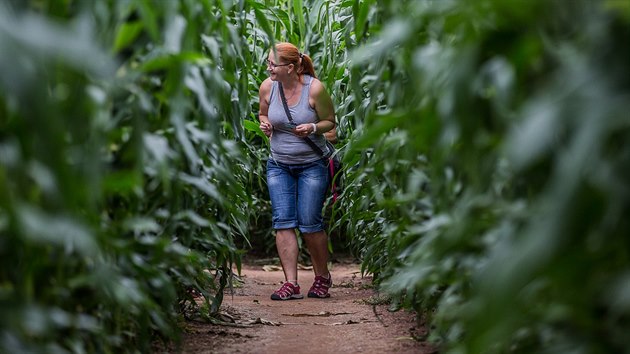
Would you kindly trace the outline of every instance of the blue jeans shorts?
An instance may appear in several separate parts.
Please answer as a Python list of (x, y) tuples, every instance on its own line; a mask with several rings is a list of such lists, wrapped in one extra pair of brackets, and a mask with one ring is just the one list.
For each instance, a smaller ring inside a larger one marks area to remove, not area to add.
[(322, 213), (329, 182), (327, 159), (321, 159), (311, 163), (290, 165), (277, 162), (272, 157), (267, 162), (267, 181), (272, 207), (272, 222), (274, 230), (298, 228), (301, 233), (311, 233), (324, 230), (323, 217)]

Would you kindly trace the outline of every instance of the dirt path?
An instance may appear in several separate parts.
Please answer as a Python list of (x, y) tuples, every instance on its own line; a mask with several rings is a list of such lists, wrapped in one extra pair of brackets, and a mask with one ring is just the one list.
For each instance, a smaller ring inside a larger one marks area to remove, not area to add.
[[(359, 265), (347, 262), (334, 263), (331, 270), (334, 282), (330, 299), (309, 299), (282, 301), (271, 301), (270, 294), (280, 285), (283, 278), (282, 271), (270, 265), (265, 271), (262, 264), (245, 264), (242, 271), (242, 284), (235, 289), (233, 296), (227, 293), (221, 310), (228, 315), (225, 319), (241, 327), (236, 327), (195, 322), (189, 322), (183, 340), (182, 353), (436, 353), (431, 346), (413, 339), (427, 331), (418, 325), (414, 314), (405, 311), (389, 312), (385, 304), (374, 304), (379, 297), (370, 286), (370, 277), (362, 278), (359, 271)], [(313, 278), (312, 270), (302, 269), (298, 275), (303, 292), (307, 292)]]

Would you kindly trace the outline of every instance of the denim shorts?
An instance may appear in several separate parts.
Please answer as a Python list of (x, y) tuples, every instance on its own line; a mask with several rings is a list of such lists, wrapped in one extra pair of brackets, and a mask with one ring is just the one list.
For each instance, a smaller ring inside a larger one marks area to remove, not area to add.
[(324, 230), (323, 218), (322, 213), (327, 191), (329, 185), (328, 162), (325, 158), (307, 164), (286, 164), (280, 163), (271, 158), (267, 161), (267, 181), (272, 207), (272, 222), (274, 230), (298, 228), (301, 233), (311, 233)]

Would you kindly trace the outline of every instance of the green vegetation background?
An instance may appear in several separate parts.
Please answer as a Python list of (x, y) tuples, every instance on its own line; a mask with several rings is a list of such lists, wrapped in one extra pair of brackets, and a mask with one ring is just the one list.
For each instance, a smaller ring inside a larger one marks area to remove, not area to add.
[[(270, 215), (263, 168), (268, 144), (257, 126), (257, 88), (266, 75), (264, 61), (272, 40), (290, 40), (314, 58), (319, 77), (334, 96), (346, 173), (344, 196), (334, 207), (331, 231), (345, 238), (363, 266), (400, 305), (416, 309), (432, 325), (431, 338), (447, 353), (630, 353), (630, 182), (630, 3), (624, 0), (484, 0), (480, 1), (392, 0), (130, 0), (124, 1), (0, 0), (0, 353), (92, 353), (149, 352), (154, 339), (177, 340), (180, 320), (198, 314), (210, 319), (220, 306), (224, 289), (231, 286), (230, 271), (252, 247), (269, 249)], [(195, 292), (204, 295), (205, 305), (199, 308), (192, 299)]]

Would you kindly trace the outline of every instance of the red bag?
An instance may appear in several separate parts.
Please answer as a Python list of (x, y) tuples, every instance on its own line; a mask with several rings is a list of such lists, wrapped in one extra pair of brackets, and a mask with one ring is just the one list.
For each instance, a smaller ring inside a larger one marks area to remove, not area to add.
[(335, 154), (334, 156), (329, 158), (329, 164), (328, 169), (331, 183), (330, 184), (330, 188), (333, 204), (337, 201), (340, 196), (342, 192), (342, 185), (341, 181), (343, 173), (341, 161), (339, 159)]

